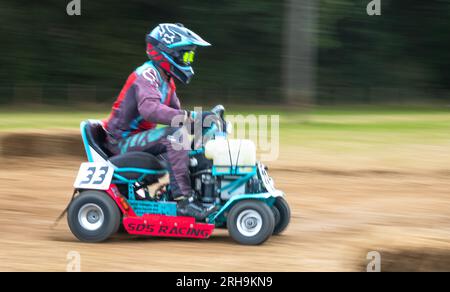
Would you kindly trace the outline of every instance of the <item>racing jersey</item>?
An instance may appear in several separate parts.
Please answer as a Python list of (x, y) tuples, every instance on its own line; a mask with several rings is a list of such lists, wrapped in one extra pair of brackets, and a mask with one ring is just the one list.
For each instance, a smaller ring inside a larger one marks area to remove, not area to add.
[(119, 141), (137, 133), (155, 128), (157, 124), (169, 125), (175, 116), (186, 114), (180, 108), (180, 102), (176, 94), (176, 88), (172, 77), (168, 78), (161, 75), (157, 68), (153, 65), (151, 61), (148, 61), (131, 73), (113, 105), (112, 110), (108, 119), (103, 121), (105, 129), (115, 139)]

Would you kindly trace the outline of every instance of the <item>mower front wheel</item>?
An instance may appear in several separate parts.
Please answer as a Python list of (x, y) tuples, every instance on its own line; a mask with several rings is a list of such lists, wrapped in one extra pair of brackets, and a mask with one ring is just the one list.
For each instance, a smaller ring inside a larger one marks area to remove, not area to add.
[(259, 245), (266, 241), (273, 233), (275, 226), (275, 220), (274, 215), (270, 207), (262, 201), (252, 200), (244, 200), (246, 201), (241, 201), (235, 204), (230, 211), (227, 218), (227, 226), (231, 237), (240, 244), (249, 245)]

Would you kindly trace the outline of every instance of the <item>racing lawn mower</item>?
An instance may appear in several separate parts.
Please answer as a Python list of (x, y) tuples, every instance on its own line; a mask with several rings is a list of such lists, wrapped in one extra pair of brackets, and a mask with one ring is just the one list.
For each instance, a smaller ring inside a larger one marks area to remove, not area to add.
[(109, 238), (121, 228), (127, 233), (134, 235), (191, 238), (209, 238), (216, 227), (227, 228), (231, 237), (240, 244), (255, 245), (265, 242), (270, 236), (279, 234), (288, 226), (290, 219), (290, 210), (282, 192), (274, 188), (273, 180), (268, 176), (266, 167), (261, 163), (256, 161), (256, 149), (253, 141), (241, 139), (227, 139), (227, 130), (231, 126), (224, 120), (224, 106), (217, 106), (212, 110), (218, 118), (209, 128), (203, 131), (204, 135), (200, 141), (194, 137), (193, 149), (190, 153), (190, 172), (192, 187), (198, 199), (207, 207), (214, 206), (216, 211), (210, 215), (202, 222), (198, 222), (192, 217), (177, 216), (177, 205), (171, 196), (169, 186), (163, 185), (151, 194), (147, 187), (155, 184), (168, 172), (163, 157), (157, 157), (145, 152), (133, 152), (112, 156), (104, 146), (106, 134), (100, 121), (89, 120), (81, 123), (81, 133), (88, 161), (81, 164), (74, 186), (74, 195), (67, 209), (67, 218), (70, 229), (77, 238), (84, 242), (100, 242)]

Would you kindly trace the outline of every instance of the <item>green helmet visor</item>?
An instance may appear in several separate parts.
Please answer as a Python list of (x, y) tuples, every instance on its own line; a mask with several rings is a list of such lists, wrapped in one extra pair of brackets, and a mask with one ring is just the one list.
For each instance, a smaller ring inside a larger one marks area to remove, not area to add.
[(181, 56), (181, 60), (183, 65), (189, 65), (193, 64), (194, 60), (195, 53), (192, 49), (191, 51), (184, 51)]
[(177, 57), (175, 58), (174, 59), (177, 64), (183, 66), (190, 66), (192, 63), (193, 65), (195, 53), (193, 49), (189, 50), (184, 50), (179, 52)]

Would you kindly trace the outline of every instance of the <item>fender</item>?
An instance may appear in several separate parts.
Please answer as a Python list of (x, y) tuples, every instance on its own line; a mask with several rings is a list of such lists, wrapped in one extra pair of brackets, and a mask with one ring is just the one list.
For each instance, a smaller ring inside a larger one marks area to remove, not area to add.
[(115, 184), (111, 184), (109, 189), (105, 191), (109, 196), (113, 199), (120, 210), (124, 217), (133, 216), (137, 216), (133, 209), (132, 208), (127, 201), (125, 197), (121, 195), (116, 185)]
[(270, 192), (251, 194), (246, 194), (236, 195), (230, 198), (226, 203), (217, 213), (213, 214), (209, 221), (210, 222), (214, 222), (217, 220), (222, 221), (225, 212), (229, 211), (237, 202), (245, 200), (259, 200), (264, 202), (271, 207), (274, 203), (277, 197), (284, 197), (284, 192), (277, 190), (274, 192)]

